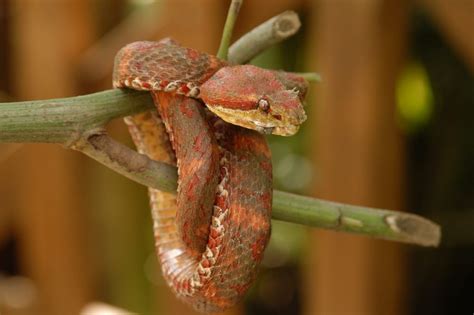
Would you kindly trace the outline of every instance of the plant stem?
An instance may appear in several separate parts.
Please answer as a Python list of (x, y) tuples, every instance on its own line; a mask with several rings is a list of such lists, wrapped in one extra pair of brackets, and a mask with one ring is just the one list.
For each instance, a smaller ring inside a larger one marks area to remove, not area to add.
[(298, 72), (300, 73), (294, 73), (302, 77), (309, 82), (321, 82), (321, 77), (318, 73), (310, 72), (302, 72), (304, 73)]
[(114, 118), (126, 116), (154, 108), (153, 102), (149, 93), (130, 90), (123, 90), (115, 89), (86, 95), (67, 98), (18, 102), (0, 103), (0, 142), (39, 142), (68, 144), (77, 140), (82, 134), (88, 130), (101, 127)]
[(236, 64), (241, 64), (246, 63), (259, 54), (267, 48), (295, 34), (299, 30), (301, 23), (297, 14), (292, 11), (285, 11), (261, 24), (237, 40), (229, 49), (229, 62)]
[(226, 20), (224, 27), (222, 36), (219, 48), (217, 53), (217, 57), (224, 60), (228, 60), (228, 55), (230, 43), (232, 37), (233, 31), (243, 0), (232, 0), (231, 4), (229, 8)]
[[(1, 104), (0, 111), (0, 142), (9, 142), (13, 140), (17, 142), (50, 142), (59, 143), (82, 152), (115, 171), (141, 184), (172, 193), (176, 190), (177, 172), (174, 166), (152, 160), (142, 155), (105, 135), (100, 126), (111, 119), (128, 115), (153, 108), (152, 100), (147, 93), (131, 91), (112, 90), (79, 97), (39, 101)], [(432, 222), (421, 217), (406, 213), (341, 204), (282, 192), (275, 190), (273, 201), (273, 218), (280, 220), (317, 227), (341, 231), (367, 234), (376, 237), (427, 246), (436, 246), (440, 239), (440, 228)]]
[[(440, 226), (422, 217), (408, 213), (357, 206), (332, 202), (274, 190), (272, 217), (274, 219), (310, 226), (346, 232), (364, 234), (379, 238), (415, 244), (425, 246), (438, 246), (441, 237)], [(177, 186), (177, 170), (174, 166), (152, 160), (146, 156), (139, 154), (105, 135), (94, 134), (84, 141), (74, 144), (72, 148), (78, 150), (128, 178), (144, 185), (175, 194)]]
[(116, 141), (108, 136), (103, 132), (97, 130), (92, 132), (90, 136), (85, 135), (75, 142), (68, 146), (85, 154), (122, 175), (145, 186), (156, 188), (168, 192), (176, 192), (177, 186), (177, 171), (175, 166), (152, 160), (147, 155), (140, 154), (119, 142)]
[(369, 235), (373, 237), (390, 240), (415, 244), (423, 246), (438, 246), (441, 238), (441, 231), (439, 226), (431, 221), (420, 216), (403, 212), (387, 210), (344, 204), (308, 197), (301, 196), (285, 192), (274, 190), (273, 205), (272, 219), (279, 220), (339, 231)]

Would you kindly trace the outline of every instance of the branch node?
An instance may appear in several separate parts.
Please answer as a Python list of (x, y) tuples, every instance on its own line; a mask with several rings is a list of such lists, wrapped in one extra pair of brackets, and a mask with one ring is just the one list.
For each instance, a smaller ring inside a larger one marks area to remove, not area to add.
[(342, 217), (340, 220), (341, 225), (350, 227), (355, 228), (362, 228), (364, 225), (362, 221), (352, 218), (343, 216)]
[(64, 143), (62, 143), (63, 147), (68, 148), (66, 149), (71, 149), (80, 151), (83, 147), (84, 149), (85, 143), (89, 138), (90, 137), (94, 135), (101, 135), (106, 134), (105, 128), (101, 127), (99, 128), (93, 128), (85, 131), (81, 131), (78, 129), (72, 132)]
[(397, 215), (390, 215), (385, 217), (385, 220), (391, 230), (397, 233), (399, 233), (401, 232), (397, 224)]

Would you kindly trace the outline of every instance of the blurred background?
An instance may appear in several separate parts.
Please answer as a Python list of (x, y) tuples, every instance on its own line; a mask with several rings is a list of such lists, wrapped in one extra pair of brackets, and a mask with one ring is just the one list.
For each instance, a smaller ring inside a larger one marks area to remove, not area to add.
[[(443, 225), (443, 240), (439, 249), (426, 249), (274, 221), (272, 238), (258, 279), (243, 303), (224, 314), (471, 314), (474, 310), (474, 57), (474, 0), (279, 0), (267, 1), (245, 0), (239, 17), (234, 39), (274, 15), (290, 9), (298, 12), (304, 25), (298, 35), (264, 53), (252, 62), (261, 66), (296, 71), (316, 71), (322, 74), (323, 82), (312, 86), (306, 107), (310, 117), (297, 137), (288, 138), (269, 137), (273, 152), (275, 188), (347, 203), (416, 212)], [(160, 274), (155, 257), (146, 189), (80, 154), (53, 144), (0, 144), (0, 314), (5, 315), (30, 314), (78, 314), (87, 302), (100, 301), (142, 314), (195, 314), (171, 295)], [(4, 101), (43, 99), (79, 95), (110, 88), (114, 53), (124, 44), (138, 40), (156, 40), (170, 35), (187, 46), (216, 53), (229, 1), (215, 0), (88, 0), (0, 0), (0, 98)], [(130, 146), (131, 140), (121, 119), (108, 125), (111, 135)]]

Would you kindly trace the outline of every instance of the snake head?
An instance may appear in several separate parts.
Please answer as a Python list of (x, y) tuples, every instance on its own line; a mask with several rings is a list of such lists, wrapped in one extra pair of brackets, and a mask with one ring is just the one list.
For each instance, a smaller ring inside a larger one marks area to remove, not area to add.
[(302, 103), (307, 87), (306, 81), (297, 75), (280, 71), (267, 70), (251, 65), (224, 66), (201, 86), (200, 96), (209, 110), (227, 122), (247, 128), (256, 130), (262, 133), (289, 136), (295, 134), (306, 118)]

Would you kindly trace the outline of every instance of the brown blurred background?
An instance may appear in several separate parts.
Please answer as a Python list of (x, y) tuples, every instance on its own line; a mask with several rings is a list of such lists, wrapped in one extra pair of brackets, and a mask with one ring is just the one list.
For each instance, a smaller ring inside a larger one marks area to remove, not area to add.
[[(324, 82), (312, 86), (307, 105), (309, 119), (298, 136), (291, 138), (270, 138), (274, 159), (275, 186), (281, 189), (354, 204), (411, 211), (427, 216), (443, 225), (443, 243), (439, 249), (425, 249), (276, 222), (260, 276), (243, 303), (225, 314), (471, 314), (474, 310), (474, 39), (474, 0), (412, 0), (245, 0), (239, 17), (235, 38), (272, 16), (290, 8), (299, 13), (304, 25), (298, 35), (264, 53), (252, 62), (265, 67), (299, 71), (316, 71), (321, 73)], [(23, 145), (0, 144), (0, 311), (1, 315), (26, 314), (76, 314), (90, 301), (100, 301), (142, 314), (194, 314), (172, 296), (161, 278), (154, 254), (151, 223), (145, 188), (118, 175), (76, 152), (68, 151), (56, 145), (34, 144)], [(151, 40), (171, 36), (188, 46), (212, 53), (216, 52), (229, 1), (215, 0), (88, 0), (0, 0), (0, 97), (4, 100), (26, 100), (73, 96), (110, 88), (114, 53), (124, 44), (137, 40)], [(109, 124), (111, 134), (125, 143), (131, 144), (125, 125), (119, 120)]]

